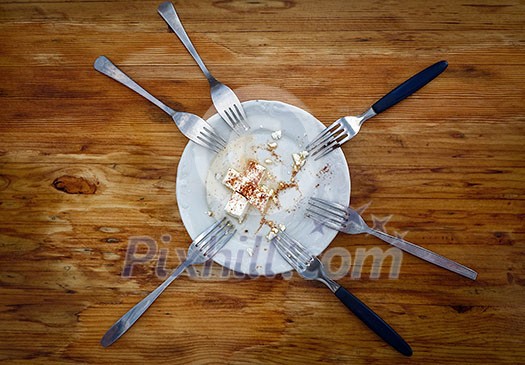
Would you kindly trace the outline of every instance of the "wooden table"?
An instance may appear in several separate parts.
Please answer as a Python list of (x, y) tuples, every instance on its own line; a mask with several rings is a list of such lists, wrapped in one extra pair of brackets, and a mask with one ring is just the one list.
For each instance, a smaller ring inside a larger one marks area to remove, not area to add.
[[(404, 254), (398, 280), (389, 278), (387, 261), (377, 279), (371, 277), (372, 259), (365, 260), (361, 278), (345, 275), (339, 281), (389, 322), (414, 348), (411, 360), (399, 355), (346, 310), (323, 285), (298, 279), (240, 277), (192, 279), (187, 276), (178, 279), (127, 334), (107, 350), (97, 343), (112, 323), (162, 281), (155, 274), (161, 249), (167, 250), (165, 269), (180, 263), (175, 250), (187, 249), (190, 240), (180, 220), (175, 193), (178, 161), (187, 142), (163, 112), (125, 88), (92, 70), (95, 57), (104, 53), (148, 89), (179, 110), (211, 116), (208, 84), (196, 65), (156, 12), (156, 1), (46, 2), (14, 0), (0, 2), (0, 359), (8, 363), (231, 363), (524, 364), (525, 262), (525, 106), (525, 6), (519, 1), (279, 1), (179, 1), (176, 5), (185, 26), (211, 71), (238, 92), (241, 100), (260, 99), (280, 100), (302, 107), (327, 124), (341, 116), (358, 114), (401, 81), (438, 60), (447, 59), (450, 66), (441, 76), (413, 96), (368, 122), (358, 136), (344, 147), (352, 177), (352, 206), (363, 207), (366, 221), (476, 269), (480, 277), (474, 282)], [(121, 277), (129, 243), (136, 236), (149, 237), (155, 244), (151, 259), (134, 267), (131, 278)], [(351, 254), (352, 264), (360, 252), (376, 248), (386, 251), (390, 246), (371, 237), (340, 235), (331, 244)]]

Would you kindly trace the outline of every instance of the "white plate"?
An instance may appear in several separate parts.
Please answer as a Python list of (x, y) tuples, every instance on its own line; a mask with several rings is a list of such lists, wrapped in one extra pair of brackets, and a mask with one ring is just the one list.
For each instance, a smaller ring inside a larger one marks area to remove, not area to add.
[[(189, 141), (179, 162), (176, 184), (176, 192), (181, 218), (192, 239), (216, 221), (226, 215), (224, 208), (232, 192), (222, 184), (222, 177), (230, 166), (241, 172), (249, 159), (255, 160), (267, 168), (268, 176), (275, 176), (262, 181), (267, 186), (279, 181), (289, 181), (292, 168), (292, 153), (297, 153), (324, 128), (323, 124), (306, 111), (283, 102), (256, 100), (242, 103), (251, 127), (250, 134), (239, 137), (232, 133), (217, 113), (207, 121), (224, 136), (229, 135), (228, 148), (218, 155)], [(318, 161), (310, 157), (296, 176), (298, 189), (290, 188), (279, 195), (280, 209), (273, 205), (266, 214), (265, 218), (286, 226), (287, 233), (301, 242), (314, 254), (318, 256), (330, 243), (338, 232), (320, 226), (304, 215), (308, 199), (313, 196), (348, 205), (350, 196), (350, 178), (346, 159), (340, 148)], [(265, 237), (269, 230), (267, 226), (260, 228), (261, 214), (252, 206), (242, 224), (234, 218), (229, 218), (237, 227), (237, 233), (213, 259), (217, 263), (235, 271), (254, 276), (261, 275), (269, 276), (292, 270)], [(266, 149), (267, 142), (277, 142), (276, 151), (278, 158)], [(272, 139), (271, 132), (282, 131), (282, 138), (277, 140)], [(264, 164), (265, 159), (271, 159), (272, 163)]]

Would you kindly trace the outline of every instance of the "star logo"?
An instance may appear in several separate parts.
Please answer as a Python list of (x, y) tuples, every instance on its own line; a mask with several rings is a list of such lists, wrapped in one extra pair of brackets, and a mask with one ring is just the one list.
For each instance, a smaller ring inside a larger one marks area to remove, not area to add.
[(368, 208), (371, 204), (371, 201), (368, 201), (370, 202), (364, 204), (357, 208), (353, 208), (358, 214), (363, 215), (363, 214)]
[(372, 214), (373, 225), (372, 229), (384, 232), (386, 233), (385, 225), (391, 220), (392, 216), (393, 215), (386, 216), (381, 218)]
[(405, 239), (403, 238), (410, 232), (408, 231), (400, 232), (396, 231), (394, 231), (394, 236), (401, 239)]
[(324, 234), (323, 229), (324, 225), (323, 224), (316, 221), (313, 222), (315, 227), (314, 228), (310, 233), (311, 234), (318, 232), (322, 234), (322, 235)]

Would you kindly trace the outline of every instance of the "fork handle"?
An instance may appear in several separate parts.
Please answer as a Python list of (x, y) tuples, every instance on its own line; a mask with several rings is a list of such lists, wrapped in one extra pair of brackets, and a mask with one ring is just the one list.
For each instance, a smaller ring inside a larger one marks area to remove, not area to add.
[(103, 56), (99, 56), (94, 63), (94, 68), (101, 73), (107, 76), (129, 88), (145, 98), (154, 104), (161, 109), (166, 113), (172, 117), (176, 114), (176, 112), (151, 94), (139, 85), (133, 80), (110, 61), (107, 57)]
[(446, 69), (448, 65), (447, 61), (440, 61), (416, 74), (395, 88), (375, 103), (372, 107), (376, 114), (380, 113), (391, 107), (414, 93), (434, 79)]
[(477, 277), (477, 272), (465, 266), (447, 258), (425, 248), (397, 237), (395, 237), (381, 231), (370, 228), (367, 228), (366, 232), (396, 247), (421, 259), (448, 270), (468, 278), (475, 281)]
[(147, 296), (138, 303), (125, 314), (116, 322), (112, 326), (104, 335), (100, 342), (103, 347), (108, 347), (120, 338), (146, 311), (153, 303), (172, 282), (189, 266), (196, 263), (196, 256), (190, 256), (180, 265), (174, 271), (166, 280)]
[(339, 300), (363, 322), (386, 342), (402, 354), (406, 356), (411, 356), (413, 352), (409, 344), (389, 325), (380, 317), (360, 300), (343, 287), (341, 285), (334, 293)]
[(172, 2), (168, 1), (161, 4), (158, 8), (158, 12), (163, 19), (174, 32), (198, 65), (203, 73), (210, 83), (211, 85), (215, 80), (205, 65), (190, 39), (185, 30), (178, 16), (174, 6)]

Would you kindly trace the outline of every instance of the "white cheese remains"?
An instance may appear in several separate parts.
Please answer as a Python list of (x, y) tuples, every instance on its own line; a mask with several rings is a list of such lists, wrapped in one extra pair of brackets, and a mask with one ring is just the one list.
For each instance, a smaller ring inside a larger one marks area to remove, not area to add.
[(241, 223), (242, 223), (249, 208), (247, 199), (238, 193), (234, 192), (230, 199), (227, 203), (225, 207), (226, 213), (237, 219)]
[(307, 151), (303, 151), (301, 152), (292, 154), (293, 162), (293, 170), (294, 172), (298, 172), (304, 165), (306, 161), (306, 157), (308, 156), (308, 152)]
[(241, 223), (246, 215), (250, 205), (254, 206), (264, 215), (268, 202), (275, 192), (263, 185), (259, 185), (264, 175), (266, 168), (254, 161), (249, 161), (246, 170), (242, 174), (231, 168), (227, 171), (223, 181), (224, 185), (233, 190), (233, 194), (225, 207), (225, 211), (230, 215), (236, 218)]
[(273, 132), (272, 133), (271, 135), (274, 140), (279, 140), (282, 136), (282, 132), (281, 130), (277, 130)]

